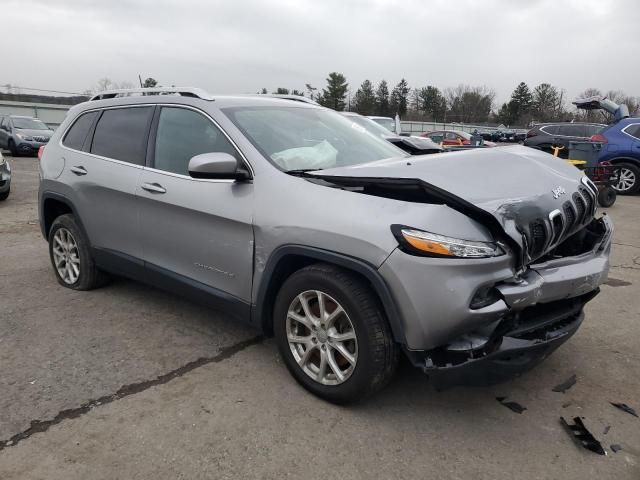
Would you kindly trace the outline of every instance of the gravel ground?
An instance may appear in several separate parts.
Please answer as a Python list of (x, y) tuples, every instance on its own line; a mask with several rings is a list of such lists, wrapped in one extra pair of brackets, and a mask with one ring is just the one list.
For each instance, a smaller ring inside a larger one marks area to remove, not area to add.
[[(0, 473), (1, 479), (172, 478), (435, 478), (640, 479), (640, 419), (611, 406), (610, 402), (624, 402), (640, 411), (640, 221), (640, 197), (623, 197), (608, 211), (616, 225), (610, 282), (587, 308), (587, 319), (580, 331), (543, 364), (522, 377), (498, 386), (435, 391), (421, 373), (404, 364), (390, 386), (367, 403), (343, 409), (317, 400), (296, 385), (279, 360), (273, 342), (215, 312), (160, 291), (122, 279), (93, 292), (76, 292), (60, 287), (55, 280), (37, 222), (37, 159), (9, 157), (14, 171), (12, 195), (0, 205)], [(560, 417), (580, 417), (609, 453), (604, 457), (576, 446), (559, 422)], [(500, 396), (527, 408), (521, 413), (513, 412), (495, 399)], [(563, 394), (551, 389), (576, 374), (576, 384)], [(622, 447), (613, 453), (611, 444)]]

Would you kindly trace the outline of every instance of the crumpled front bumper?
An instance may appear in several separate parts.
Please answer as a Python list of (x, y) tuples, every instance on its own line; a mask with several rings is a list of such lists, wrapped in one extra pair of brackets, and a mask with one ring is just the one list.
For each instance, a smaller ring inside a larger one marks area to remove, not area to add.
[[(400, 298), (404, 335), (404, 347), (412, 363), (434, 377), (446, 380), (441, 383), (486, 383), (530, 368), (551, 353), (577, 330), (583, 318), (582, 308), (599, 292), (599, 286), (607, 280), (613, 226), (606, 216), (601, 219), (604, 234), (592, 249), (579, 255), (551, 259), (531, 266), (522, 275), (516, 276), (509, 262), (502, 257), (469, 261), (411, 257), (403, 252), (394, 252), (380, 269), (390, 284), (396, 301)], [(473, 309), (471, 305), (481, 289), (493, 290), (496, 295), (486, 306)]]

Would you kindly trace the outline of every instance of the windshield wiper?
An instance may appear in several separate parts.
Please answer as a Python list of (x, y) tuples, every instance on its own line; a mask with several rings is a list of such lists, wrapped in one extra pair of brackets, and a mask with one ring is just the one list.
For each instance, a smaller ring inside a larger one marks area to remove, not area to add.
[(323, 170), (320, 168), (311, 168), (307, 169), (298, 169), (286, 170), (285, 173), (293, 175), (302, 175), (309, 172), (318, 171)]

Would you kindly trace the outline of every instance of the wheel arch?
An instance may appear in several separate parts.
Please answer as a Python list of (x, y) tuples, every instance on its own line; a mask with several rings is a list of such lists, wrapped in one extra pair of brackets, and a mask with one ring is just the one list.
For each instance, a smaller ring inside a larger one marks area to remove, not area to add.
[(267, 261), (258, 290), (255, 304), (252, 304), (251, 323), (260, 328), (266, 333), (271, 334), (273, 330), (273, 310), (277, 293), (280, 287), (291, 274), (309, 265), (320, 262), (335, 265), (357, 275), (369, 285), (380, 301), (393, 334), (394, 340), (405, 345), (404, 330), (401, 325), (399, 310), (385, 281), (374, 266), (359, 259), (335, 252), (301, 245), (286, 245), (280, 247), (273, 252)]
[(85, 229), (74, 205), (73, 202), (63, 195), (53, 192), (46, 192), (42, 194), (40, 213), (40, 226), (44, 238), (48, 240), (48, 236), (52, 225), (56, 218), (65, 214), (72, 214), (81, 229), (87, 238)]
[(631, 163), (640, 168), (640, 159), (624, 156), (626, 157), (615, 157), (608, 161), (613, 164), (622, 163)]

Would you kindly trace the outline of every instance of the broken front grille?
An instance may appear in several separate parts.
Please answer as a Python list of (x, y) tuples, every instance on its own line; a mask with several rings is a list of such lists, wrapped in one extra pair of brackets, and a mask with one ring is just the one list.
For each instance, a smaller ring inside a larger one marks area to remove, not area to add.
[(547, 218), (540, 218), (534, 219), (530, 222), (526, 240), (528, 255), (532, 261), (540, 257), (560, 243), (570, 235), (574, 233), (590, 221), (595, 213), (597, 199), (596, 194), (592, 188), (580, 185), (579, 190), (572, 195), (571, 200), (565, 202), (560, 209), (550, 212)]

